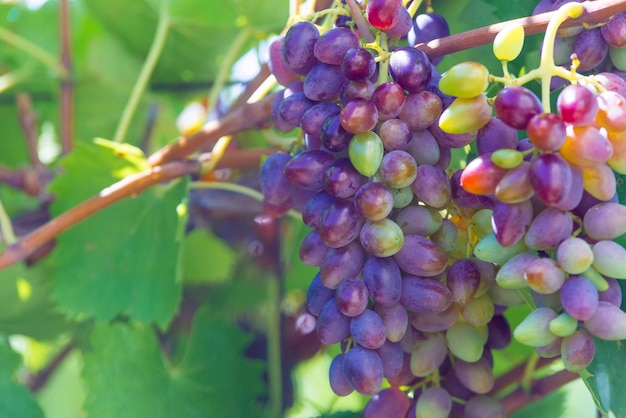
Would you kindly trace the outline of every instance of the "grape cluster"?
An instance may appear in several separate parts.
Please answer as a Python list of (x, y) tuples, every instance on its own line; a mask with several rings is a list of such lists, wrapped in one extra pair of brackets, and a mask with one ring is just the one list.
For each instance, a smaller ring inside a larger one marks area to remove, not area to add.
[[(589, 365), (596, 350), (592, 336), (609, 340), (626, 339), (626, 314), (620, 309), (621, 291), (616, 279), (626, 279), (626, 250), (612, 240), (626, 232), (625, 207), (616, 202), (614, 172), (626, 173), (626, 99), (601, 77), (586, 85), (582, 77), (559, 94), (556, 113), (545, 112), (542, 101), (531, 91), (512, 82), (491, 100), (484, 94), (493, 78), (480, 63), (459, 63), (440, 77), (423, 51), (407, 46), (449, 32), (442, 17), (419, 15), (413, 21), (400, 0), (370, 0), (361, 13), (369, 28), (352, 24), (359, 20), (339, 4), (320, 26), (316, 20), (300, 20), (270, 46), (270, 68), (281, 86), (272, 106), (274, 126), (285, 133), (300, 128), (303, 141), (291, 151), (269, 155), (260, 172), (265, 211), (278, 217), (293, 207), (301, 212), (303, 222), (311, 229), (300, 247), (301, 262), (319, 268), (307, 291), (307, 308), (316, 318), (317, 335), (323, 344), (340, 344), (342, 349), (329, 366), (329, 383), (336, 395), (345, 396), (355, 391), (372, 396), (363, 417), (504, 417), (504, 407), (490, 395), (494, 385), (492, 350), (506, 348), (513, 336), (547, 358), (561, 355), (567, 370), (580, 371)], [(523, 28), (509, 28), (494, 42), (494, 54), (503, 61), (515, 59), (523, 41)], [(504, 314), (508, 306), (529, 302), (534, 310), (512, 331)], [(451, 166), (451, 149), (473, 145), (478, 153), (462, 170)], [(378, 37), (375, 44), (363, 44), (359, 35), (374, 28)], [(391, 386), (380, 390), (384, 378)]]

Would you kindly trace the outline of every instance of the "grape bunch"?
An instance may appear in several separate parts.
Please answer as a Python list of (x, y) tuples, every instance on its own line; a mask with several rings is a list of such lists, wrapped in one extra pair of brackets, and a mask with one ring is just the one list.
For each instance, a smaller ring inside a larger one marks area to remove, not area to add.
[[(580, 372), (590, 364), (595, 352), (594, 337), (609, 340), (626, 339), (626, 314), (621, 309), (621, 290), (616, 280), (626, 278), (626, 250), (613, 240), (626, 232), (626, 206), (617, 203), (615, 173), (626, 174), (626, 100), (606, 77), (587, 77), (548, 63), (518, 79), (492, 76), (481, 63), (459, 63), (440, 76), (424, 52), (408, 45), (429, 40), (430, 34), (448, 34), (447, 24), (433, 13), (413, 18), (400, 0), (370, 0), (358, 13), (339, 4), (327, 14), (297, 21), (270, 46), (270, 67), (281, 87), (274, 99), (272, 114), (275, 128), (283, 132), (299, 131), (301, 140), (289, 151), (269, 155), (260, 172), (265, 211), (279, 217), (294, 207), (311, 230), (300, 245), (301, 262), (319, 268), (308, 289), (306, 307), (316, 319), (317, 336), (324, 345), (340, 344), (341, 350), (329, 367), (329, 384), (336, 394), (343, 397), (355, 391), (371, 396), (363, 417), (504, 417), (504, 406), (491, 395), (494, 383), (492, 350), (507, 348), (513, 336), (545, 357), (561, 356), (567, 370)], [(567, 76), (573, 82), (558, 95), (556, 114), (523, 83), (553, 73)], [(494, 55), (505, 63), (516, 58), (523, 45), (524, 29), (517, 26), (504, 29), (494, 42)], [(508, 306), (529, 303), (533, 311), (512, 330), (504, 314)], [(462, 169), (451, 164), (451, 149), (471, 147), (475, 152)], [(506, 85), (492, 99), (485, 92), (494, 81)], [(376, 34), (376, 42), (363, 42), (364, 31)], [(549, 35), (544, 47), (553, 48)], [(381, 390), (385, 378), (389, 386)]]

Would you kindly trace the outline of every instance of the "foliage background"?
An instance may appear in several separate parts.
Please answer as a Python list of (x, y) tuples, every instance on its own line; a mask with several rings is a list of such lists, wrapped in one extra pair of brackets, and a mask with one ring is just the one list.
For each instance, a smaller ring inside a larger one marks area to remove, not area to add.
[[(292, 321), (277, 322), (274, 310), (279, 303), (285, 318), (296, 318), (314, 270), (299, 263), (297, 247), (307, 231), (296, 219), (281, 220), (281, 242), (284, 271), (277, 277), (271, 249), (252, 220), (262, 209), (258, 201), (226, 190), (191, 190), (187, 178), (154, 187), (102, 211), (60, 235), (51, 254), (32, 265), (17, 265), (0, 271), (0, 416), (17, 418), (271, 416), (273, 409), (267, 378), (268, 368), (277, 366), (266, 359), (265, 338), (282, 323), (284, 334), (294, 333)], [(227, 88), (221, 95), (217, 113), (225, 109), (264, 59), (266, 40), (281, 32), (288, 18), (288, 0), (171, 0), (166, 4), (156, 0), (74, 0), (70, 3), (72, 60), (74, 147), (63, 159), (59, 154), (60, 73), (0, 36), (0, 75), (16, 75), (20, 79), (0, 93), (0, 165), (15, 170), (31, 165), (16, 105), (17, 94), (29, 94), (39, 129), (39, 155), (53, 178), (45, 193), (33, 197), (1, 184), (0, 198), (17, 229), (33, 230), (27, 214), (45, 214), (55, 217), (121, 179), (149, 167), (145, 157), (178, 137), (175, 119), (190, 101), (206, 98), (221, 69), (229, 72)], [(311, 357), (317, 348), (311, 340), (292, 338), (283, 344), (283, 394), (287, 417), (358, 417), (367, 399), (358, 395), (337, 399), (327, 384), (327, 368), (338, 347), (326, 347)], [(59, 58), (59, 3), (53, 0), (33, 9), (18, 1), (0, 1), (0, 26)], [(531, 14), (535, 0), (436, 0), (434, 10), (447, 18), (453, 33)], [(618, 343), (602, 343), (591, 371), (597, 378), (587, 380), (603, 409), (625, 417), (624, 386), (625, 357)], [(514, 417), (595, 417), (593, 397), (580, 379), (517, 412)], [(127, 132), (125, 145), (112, 142), (125, 106), (147, 56), (163, 10), (170, 24), (163, 50)], [(448, 55), (438, 67), (443, 71), (458, 62), (478, 59), (498, 73), (500, 66), (487, 46)], [(494, 357), (499, 375), (526, 360), (532, 350), (515, 343)], [(286, 139), (269, 130), (239, 133), (236, 138), (239, 148), (280, 143)], [(510, 67), (516, 73), (537, 63), (541, 35), (528, 37), (524, 55)], [(255, 186), (258, 166), (226, 175), (229, 180)], [(254, 50), (234, 73), (226, 60), (234, 42), (242, 42), (235, 59)], [(514, 309), (508, 314), (513, 323), (521, 312)], [(45, 385), (35, 388), (31, 382), (44, 378)]]

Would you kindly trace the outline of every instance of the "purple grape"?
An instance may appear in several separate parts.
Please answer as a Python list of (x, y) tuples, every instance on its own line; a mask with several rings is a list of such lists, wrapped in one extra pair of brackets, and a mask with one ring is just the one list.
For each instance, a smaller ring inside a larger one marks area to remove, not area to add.
[(325, 174), (324, 189), (330, 194), (339, 198), (346, 198), (354, 195), (361, 186), (366, 183), (367, 178), (358, 172), (354, 167), (348, 158), (340, 158), (333, 161), (327, 168)]
[(291, 125), (300, 126), (302, 115), (316, 103), (307, 98), (303, 92), (297, 92), (286, 97), (281, 101), (278, 107), (278, 110), (282, 119)]
[(600, 27), (602, 37), (607, 44), (613, 47), (618, 48), (626, 47), (626, 13), (622, 12), (615, 15), (604, 25)]
[(383, 346), (386, 340), (386, 334), (385, 327), (381, 318), (376, 312), (370, 309), (367, 309), (357, 316), (353, 317), (350, 321), (350, 332), (355, 342), (361, 346), (370, 349), (377, 349)]
[(448, 206), (451, 200), (451, 188), (449, 179), (444, 169), (429, 165), (421, 165), (417, 167), (415, 180), (411, 186), (418, 199), (430, 207), (437, 209), (442, 209)]
[(283, 62), (291, 69), (299, 74), (306, 74), (307, 70), (311, 68), (317, 61), (314, 55), (314, 46), (319, 37), (319, 32), (317, 28), (313, 23), (306, 21), (300, 21), (291, 26), (285, 35), (282, 43), (280, 52)]
[(458, 205), (462, 207), (467, 208), (478, 209), (483, 207), (483, 205), (479, 199), (478, 196), (468, 192), (462, 187), (461, 188), (460, 180), (463, 170), (456, 170), (450, 177), (451, 197), (454, 202)]
[(367, 220), (376, 221), (384, 219), (391, 213), (394, 203), (394, 198), (392, 193), (387, 186), (382, 183), (376, 182), (369, 182), (362, 185), (355, 194), (354, 199), (355, 206), (360, 214)]
[(321, 223), (322, 215), (326, 209), (339, 200), (325, 191), (321, 191), (310, 198), (303, 209), (302, 216), (304, 224), (312, 228), (317, 228)]
[(363, 218), (358, 212), (352, 201), (336, 201), (329, 206), (323, 213), (320, 221), (319, 230), (322, 241), (331, 248), (336, 248), (344, 246), (350, 243), (356, 239), (364, 222)]
[(363, 412), (363, 418), (378, 418), (382, 417), (389, 418), (405, 418), (410, 408), (411, 404), (406, 394), (396, 387), (389, 387), (391, 388), (386, 388), (375, 394), (368, 402)]
[(376, 304), (374, 307), (374, 311), (379, 314), (385, 327), (387, 339), (392, 342), (400, 342), (406, 333), (408, 325), (408, 313), (404, 307), (398, 303), (391, 306), (384, 306), (380, 304)]
[(367, 287), (369, 294), (377, 304), (384, 306), (393, 306), (399, 302), (402, 289), (402, 281), (400, 269), (393, 258), (387, 257), (382, 258), (378, 257), (369, 257), (365, 263), (362, 270), (363, 279), (364, 283)]
[(393, 188), (402, 188), (410, 186), (416, 180), (418, 167), (413, 157), (408, 152), (400, 150), (394, 150), (385, 154), (382, 160), (379, 170), (379, 174), (384, 182), (389, 186)]
[(407, 273), (416, 276), (430, 277), (435, 276), (443, 272), (447, 266), (447, 257), (444, 251), (436, 244), (428, 239), (418, 235), (406, 235), (402, 249), (393, 256), (399, 267)]
[(420, 91), (426, 87), (431, 77), (431, 66), (427, 56), (424, 52), (416, 48), (402, 47), (392, 52), (389, 62), (389, 73), (393, 80), (410, 93), (415, 93)]
[(422, 130), (428, 128), (438, 121), (442, 111), (442, 103), (440, 98), (434, 93), (427, 91), (419, 91), (421, 92), (412, 93), (406, 96), (403, 108), (399, 115), (400, 119), (405, 121), (409, 126), (411, 130)]
[(567, 337), (563, 338), (561, 346), (561, 356), (565, 369), (573, 373), (579, 373), (590, 365), (595, 355), (596, 346), (593, 338), (585, 330), (576, 330), (573, 334)]
[(485, 395), (475, 395), (468, 399), (464, 411), (464, 418), (506, 418), (506, 411), (503, 404), (496, 399)]
[(410, 142), (407, 150), (414, 158), (418, 165), (437, 165), (438, 162), (442, 154), (439, 144), (433, 135), (427, 130), (420, 130), (416, 131), (412, 131)]
[(345, 106), (350, 102), (355, 99), (359, 99), (370, 100), (372, 95), (375, 88), (373, 83), (369, 80), (365, 80), (353, 81), (347, 80), (349, 81), (344, 82), (340, 90), (340, 100), (341, 104)]
[(607, 290), (599, 292), (599, 301), (603, 301), (608, 302), (618, 307), (620, 307), (622, 303), (622, 292), (621, 287), (616, 279), (608, 277), (604, 277), (609, 286)]
[(583, 321), (591, 318), (595, 313), (598, 307), (599, 301), (598, 291), (594, 284), (588, 279), (582, 276), (571, 276), (563, 285), (560, 290), (560, 299), (563, 309), (571, 316), (576, 319)]
[(294, 156), (285, 166), (284, 172), (287, 179), (294, 184), (304, 189), (318, 192), (324, 189), (324, 173), (335, 158), (328, 152), (317, 150), (312, 150), (303, 152)]
[(491, 349), (504, 349), (511, 343), (512, 335), (511, 329), (508, 321), (505, 316), (500, 314), (501, 315), (494, 315), (487, 325), (488, 329), (488, 338), (485, 346)]
[(323, 63), (318, 63), (308, 72), (304, 80), (304, 94), (310, 99), (314, 101), (333, 101), (339, 98), (339, 93), (342, 86), (346, 79), (343, 74), (340, 66)]
[(596, 312), (593, 317), (584, 321), (585, 326), (592, 335), (604, 340), (617, 341), (626, 339), (626, 313), (616, 306), (608, 302), (600, 301), (598, 304)]
[(337, 27), (329, 30), (320, 36), (317, 40), (314, 46), (314, 55), (321, 62), (334, 65), (341, 65), (345, 55), (348, 50), (359, 47), (360, 43), (358, 35), (350, 29), (341, 27)]
[(349, 143), (353, 136), (353, 134), (345, 130), (341, 125), (339, 113), (329, 116), (324, 122), (320, 135), (323, 145), (329, 150), (335, 152), (340, 152), (348, 149)]
[(423, 332), (442, 332), (448, 329), (455, 324), (460, 315), (460, 306), (452, 302), (447, 309), (441, 312), (429, 313), (418, 313), (412, 312), (409, 316), (409, 321), (414, 328)]
[(376, 70), (376, 64), (374, 56), (367, 49), (358, 47), (360, 48), (353, 48), (346, 51), (341, 62), (341, 68), (346, 78), (350, 80), (365, 80), (371, 78), (374, 74)]
[(455, 374), (459, 380), (465, 387), (478, 394), (486, 394), (493, 388), (495, 381), (492, 368), (487, 359), (484, 356), (476, 362), (472, 363), (457, 359), (454, 366), (454, 370)]
[(404, 353), (401, 344), (397, 342), (393, 342), (386, 340), (384, 344), (379, 348), (375, 350), (380, 357), (383, 364), (383, 376), (386, 378), (393, 378), (399, 373), (402, 368), (404, 357)]
[(559, 267), (555, 261), (549, 258), (540, 258), (530, 262), (526, 268), (524, 277), (529, 287), (535, 292), (548, 295), (553, 294), (559, 290), (565, 281), (565, 274)]
[(456, 260), (448, 269), (446, 275), (446, 284), (451, 293), (452, 301), (463, 305), (470, 301), (475, 295), (480, 285), (480, 271), (477, 265), (470, 260), (464, 259), (466, 260)]
[(296, 73), (291, 71), (281, 58), (281, 47), (284, 37), (285, 36), (279, 36), (272, 41), (269, 47), (268, 65), (271, 72), (276, 78), (279, 84), (286, 86), (292, 82), (297, 80), (301, 77)]
[(339, 114), (340, 108), (335, 103), (329, 102), (322, 102), (317, 104), (316, 104), (307, 110), (301, 117), (300, 124), (302, 130), (305, 134), (312, 135), (321, 136), (323, 124), (330, 116)]
[(444, 312), (451, 305), (451, 294), (448, 288), (440, 282), (434, 279), (407, 275), (402, 278), (402, 294), (399, 302), (408, 310), (413, 312), (428, 313)]
[(543, 358), (554, 358), (561, 355), (561, 348), (563, 337), (558, 337), (548, 344), (547, 345), (535, 347), (535, 349), (538, 355)]
[[(416, 14), (412, 29), (407, 36), (409, 45), (416, 45), (420, 43), (426, 43), (436, 39), (442, 38), (450, 35), (450, 30), (444, 17), (436, 13)], [(433, 64), (436, 65), (440, 62), (443, 57), (438, 57), (432, 60)]]
[(395, 25), (388, 29), (384, 30), (384, 33), (388, 36), (392, 38), (399, 37), (403, 37), (407, 36), (413, 25), (413, 21), (411, 16), (406, 8), (402, 7), (400, 10), (400, 14), (398, 20)]
[(352, 393), (354, 389), (349, 382), (345, 376), (343, 370), (343, 362), (346, 354), (341, 353), (334, 357), (330, 364), (329, 371), (329, 381), (332, 391), (338, 396), (346, 396)]
[(478, 130), (476, 140), (476, 147), (479, 155), (491, 153), (500, 149), (516, 149), (518, 144), (518, 139), (516, 130), (506, 124), (496, 117), (492, 117), (490, 121), (483, 127)]
[(461, 148), (472, 143), (475, 139), (478, 131), (471, 131), (467, 133), (461, 134), (451, 134), (443, 132), (436, 122), (435, 124), (431, 125), (428, 129), (436, 139), (438, 143), (441, 147), (450, 148)]
[(335, 296), (338, 308), (345, 316), (354, 317), (361, 314), (364, 311), (368, 304), (368, 292), (366, 286), (361, 280), (349, 278), (340, 283), (336, 290)]
[(322, 241), (318, 231), (314, 229), (308, 233), (302, 242), (299, 251), (300, 260), (306, 265), (318, 267), (322, 266), (328, 248)]
[(325, 286), (332, 289), (336, 289), (343, 280), (357, 277), (365, 262), (365, 253), (361, 245), (356, 242), (351, 242), (343, 247), (331, 248), (326, 253), (320, 272), (320, 276), (322, 281)]
[(352, 100), (346, 104), (340, 113), (340, 123), (345, 130), (354, 134), (366, 132), (373, 129), (378, 121), (378, 113), (376, 107), (372, 101), (357, 98)]
[(279, 131), (285, 133), (289, 132), (297, 127), (289, 123), (282, 118), (279, 111), (279, 107), (280, 103), (284, 100), (285, 94), (285, 90), (281, 90), (276, 93), (272, 102), (272, 108), (271, 115), (273, 126)]
[(572, 46), (572, 51), (578, 58), (580, 63), (577, 69), (578, 71), (583, 72), (589, 71), (599, 66), (606, 57), (608, 53), (608, 45), (602, 36), (601, 29), (599, 28), (592, 28), (583, 31), (577, 35)]
[(291, 160), (291, 156), (286, 153), (279, 152), (269, 156), (264, 163), (261, 169), (260, 185), (264, 200), (272, 204), (279, 204), (284, 202), (290, 198), (295, 188), (291, 182), (286, 177), (284, 173), (285, 167)]
[(390, 119), (381, 123), (378, 129), (378, 134), (382, 141), (385, 151), (401, 150), (406, 151), (409, 147), (409, 145), (413, 137), (411, 130), (405, 122), (399, 119)]
[(561, 211), (555, 208), (545, 208), (535, 217), (530, 226), (524, 239), (527, 246), (533, 249), (540, 250), (549, 250), (556, 249), (561, 242), (568, 238), (572, 234), (574, 225), (570, 213)]
[(376, 352), (359, 346), (357, 346), (348, 351), (345, 356), (343, 362), (343, 371), (346, 378), (353, 388), (358, 392), (364, 395), (372, 396), (378, 391), (382, 383), (383, 375), (383, 367), (381, 359)]
[(315, 316), (319, 316), (321, 310), (324, 304), (329, 300), (335, 298), (335, 290), (329, 289), (324, 286), (321, 280), (320, 273), (317, 273), (311, 282), (308, 289), (306, 299), (306, 305), (309, 312)]
[(534, 116), (543, 112), (543, 108), (541, 102), (533, 92), (521, 86), (510, 86), (503, 89), (497, 94), (494, 103), (494, 109), (497, 117), (508, 125), (516, 129), (525, 130), (528, 123)]
[(572, 170), (569, 164), (558, 154), (542, 154), (535, 158), (531, 163), (529, 175), (529, 179), (537, 197), (541, 202), (548, 206), (555, 206), (567, 198), (572, 181)]
[(379, 120), (386, 120), (395, 118), (399, 115), (403, 108), (405, 100), (405, 91), (399, 83), (393, 82), (387, 82), (378, 86), (374, 91), (371, 98), (372, 102), (376, 105), (379, 115)]
[(506, 248), (514, 245), (522, 239), (531, 223), (533, 216), (533, 206), (529, 199), (519, 203), (511, 204), (498, 202), (493, 209), (492, 220), (493, 231), (499, 244)]
[(448, 418), (452, 408), (452, 400), (450, 394), (443, 388), (434, 386), (429, 388), (422, 392), (417, 400), (415, 418)]
[(335, 344), (350, 336), (350, 318), (342, 314), (339, 310), (334, 298), (331, 298), (323, 305), (318, 316), (316, 327), (319, 340), (325, 345)]

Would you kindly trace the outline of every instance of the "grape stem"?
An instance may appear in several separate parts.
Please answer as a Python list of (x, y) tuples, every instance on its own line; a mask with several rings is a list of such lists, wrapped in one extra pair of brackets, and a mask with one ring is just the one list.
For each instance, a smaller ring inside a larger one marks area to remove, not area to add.
[(363, 17), (360, 7), (356, 4), (355, 0), (346, 0), (346, 3), (350, 10), (353, 20), (358, 28), (361, 35), (366, 43), (372, 43), (376, 40), (370, 29), (370, 27)]

